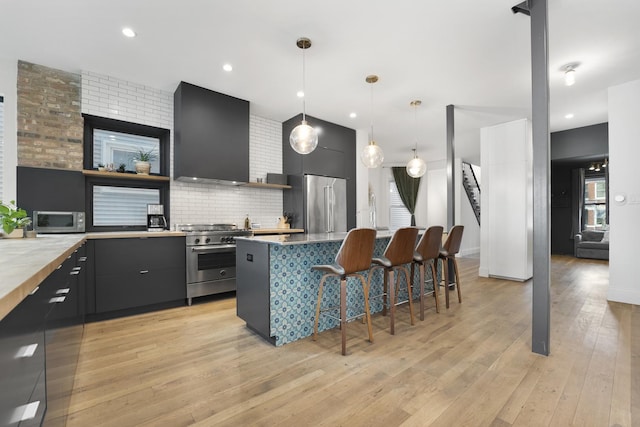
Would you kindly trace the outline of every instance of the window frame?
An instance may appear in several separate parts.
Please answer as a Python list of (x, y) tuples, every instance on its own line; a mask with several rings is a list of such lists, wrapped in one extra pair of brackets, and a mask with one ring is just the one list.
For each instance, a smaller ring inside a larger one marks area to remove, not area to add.
[(91, 170), (95, 170), (93, 163), (93, 154), (94, 142), (93, 137), (94, 129), (104, 130), (155, 138), (159, 138), (159, 161), (160, 173), (150, 175), (163, 176), (169, 176), (170, 164), (169, 166), (170, 144), (170, 130), (162, 128), (134, 123), (113, 119), (83, 114), (84, 122), (84, 159), (83, 163), (84, 169)]
[[(410, 213), (404, 204), (400, 199), (400, 204), (393, 204), (391, 199), (392, 199), (389, 193), (389, 229), (393, 231), (397, 230), (399, 228), (405, 227), (409, 227), (411, 223), (411, 215)], [(395, 229), (392, 225), (394, 224), (393, 218), (394, 218), (393, 212), (393, 208), (402, 208), (408, 217), (409, 219), (408, 224), (404, 225), (401, 225)], [(395, 180), (392, 178), (388, 180), (389, 184), (388, 188), (390, 194), (391, 192), (392, 189), (391, 186), (395, 187), (395, 192), (398, 193), (398, 198), (400, 198), (399, 193)]]
[[(158, 138), (160, 143), (158, 156), (159, 160), (160, 174), (150, 174), (156, 176), (169, 176), (170, 167), (169, 163), (170, 153), (170, 130), (161, 128), (91, 115), (83, 114), (84, 122), (84, 154), (83, 165), (86, 170), (96, 170), (93, 166), (93, 137), (94, 129), (99, 129), (149, 137)], [(164, 215), (170, 224), (170, 181), (144, 180), (128, 178), (129, 174), (115, 174), (108, 177), (96, 176), (85, 176), (85, 229), (89, 232), (130, 231), (147, 231), (147, 226), (134, 225), (130, 226), (93, 226), (93, 189), (96, 185), (103, 186), (156, 189), (160, 192), (159, 203), (164, 205)]]
[[(602, 230), (606, 229), (609, 223), (608, 212), (607, 206), (608, 202), (607, 179), (606, 174), (602, 173), (591, 173), (585, 175), (584, 182), (584, 199), (582, 202), (582, 214), (583, 222), (582, 229), (597, 230)], [(588, 212), (588, 207), (595, 207), (597, 212), (597, 207), (603, 207), (605, 214), (604, 223), (598, 226), (597, 220), (594, 226), (587, 224)], [(587, 187), (590, 182), (593, 182), (594, 186), (594, 199), (587, 199), (588, 195), (588, 191)], [(598, 191), (597, 186), (598, 182), (604, 182), (604, 197), (598, 197)]]

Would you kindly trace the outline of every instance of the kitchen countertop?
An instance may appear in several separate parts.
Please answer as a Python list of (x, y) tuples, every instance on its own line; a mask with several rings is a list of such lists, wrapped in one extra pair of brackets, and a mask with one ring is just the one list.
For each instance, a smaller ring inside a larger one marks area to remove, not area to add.
[(86, 234), (69, 234), (65, 235), (40, 235), (36, 238), (12, 239), (0, 239), (0, 305), (0, 319), (2, 319), (24, 299), (70, 255), (86, 240)]
[(276, 228), (260, 228), (258, 229), (254, 229), (250, 230), (252, 231), (254, 235), (273, 234), (287, 234), (304, 233), (304, 229), (298, 229)]
[[(340, 232), (338, 233), (299, 234), (291, 234), (273, 235), (246, 237), (235, 237), (236, 241), (242, 241), (244, 240), (276, 245), (296, 245), (316, 243), (343, 241), (347, 234), (346, 232)], [(386, 230), (382, 231), (378, 231), (375, 238), (387, 238), (392, 236), (393, 232)]]
[(157, 232), (135, 231), (125, 232), (97, 232), (70, 234), (40, 234), (35, 238), (11, 239), (0, 239), (0, 293), (0, 321), (22, 301), (70, 255), (88, 239), (139, 238), (170, 237), (177, 237), (186, 236), (184, 232), (171, 231)]

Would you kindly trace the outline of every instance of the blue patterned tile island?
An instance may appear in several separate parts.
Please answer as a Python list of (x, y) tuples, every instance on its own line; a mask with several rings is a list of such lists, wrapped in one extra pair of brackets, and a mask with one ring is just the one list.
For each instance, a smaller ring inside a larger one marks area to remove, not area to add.
[[(237, 238), (236, 258), (237, 278), (237, 315), (246, 321), (248, 327), (275, 345), (279, 346), (312, 335), (319, 285), (322, 273), (311, 269), (314, 264), (332, 264), (346, 233), (329, 233), (325, 234), (306, 234)], [(364, 312), (361, 283), (355, 278), (347, 278), (348, 317)], [(378, 268), (371, 279), (370, 302), (371, 313), (382, 311), (382, 299), (374, 297), (382, 295), (383, 283), (382, 271)], [(322, 307), (339, 307), (339, 278), (329, 278), (323, 293)], [(381, 257), (392, 235), (391, 231), (378, 232), (373, 255)], [(320, 316), (319, 331), (337, 327), (338, 321), (328, 316)], [(407, 300), (406, 283), (403, 273), (401, 276), (399, 300)], [(414, 286), (414, 299), (419, 297), (419, 286)], [(416, 268), (414, 283), (418, 284), (418, 272)], [(427, 280), (432, 277), (427, 269)]]

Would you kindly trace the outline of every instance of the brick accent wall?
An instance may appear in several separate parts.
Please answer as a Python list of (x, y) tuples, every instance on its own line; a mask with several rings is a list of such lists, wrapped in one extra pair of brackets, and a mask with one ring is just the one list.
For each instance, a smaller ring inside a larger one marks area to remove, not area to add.
[(83, 163), (83, 121), (80, 109), (80, 75), (62, 71), (19, 60), (18, 68), (17, 92), (18, 96), (17, 107), (17, 144), (18, 166), (24, 166), (60, 169), (81, 170)]

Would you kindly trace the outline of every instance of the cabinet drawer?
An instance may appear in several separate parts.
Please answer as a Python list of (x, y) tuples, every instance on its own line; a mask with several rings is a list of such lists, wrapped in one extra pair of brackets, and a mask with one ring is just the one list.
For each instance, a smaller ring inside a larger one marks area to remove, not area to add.
[(141, 270), (149, 270), (173, 268), (184, 268), (185, 262), (185, 237), (155, 237), (143, 239), (108, 239), (96, 241), (95, 248), (95, 272), (96, 276), (131, 274), (137, 273)]
[(184, 268), (172, 269), (142, 270), (147, 272), (105, 275), (96, 277), (96, 312), (100, 313), (178, 300), (186, 298), (186, 279), (185, 272)]

